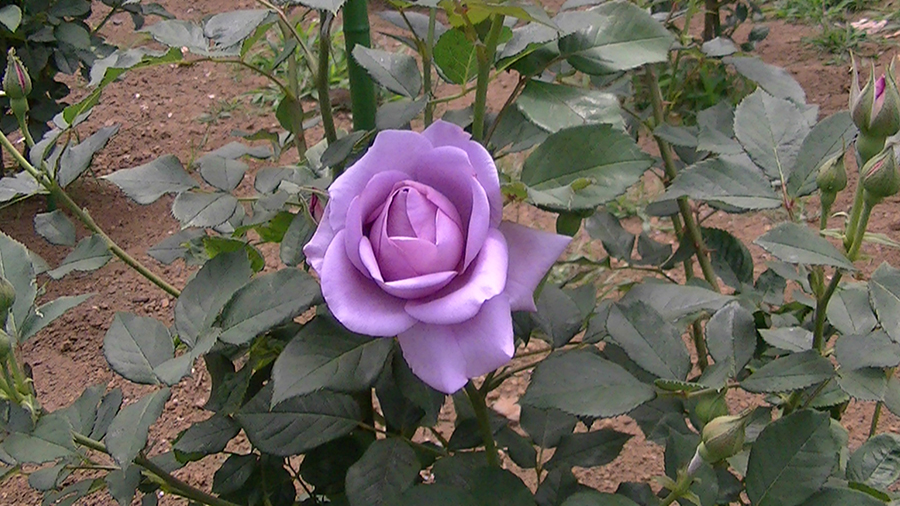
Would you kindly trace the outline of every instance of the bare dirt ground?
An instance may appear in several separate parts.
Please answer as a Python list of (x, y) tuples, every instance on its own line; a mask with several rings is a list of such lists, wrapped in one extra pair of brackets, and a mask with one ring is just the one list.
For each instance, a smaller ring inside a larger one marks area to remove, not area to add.
[[(123, 80), (110, 86), (84, 129), (88, 132), (113, 123), (122, 124), (119, 133), (95, 159), (93, 168), (97, 176), (142, 164), (169, 152), (184, 161), (234, 140), (229, 133), (234, 129), (278, 128), (271, 112), (252, 105), (245, 93), (263, 85), (260, 78), (227, 66), (207, 63), (202, 65), (159, 67), (128, 73)], [(121, 379), (110, 371), (102, 354), (102, 339), (116, 311), (129, 311), (171, 323), (173, 299), (115, 260), (97, 272), (72, 274), (58, 282), (48, 283), (45, 298), (84, 293), (96, 294), (86, 303), (69, 313), (24, 345), (24, 359), (32, 366), (40, 400), (49, 411), (69, 404), (85, 387), (102, 382), (123, 389), (128, 403), (149, 391)], [(171, 197), (145, 207), (126, 199), (116, 188), (88, 175), (72, 186), (72, 195), (118, 243), (178, 287), (183, 286), (193, 269), (180, 261), (165, 267), (146, 255), (146, 250), (180, 228), (170, 213)], [(823, 56), (799, 43), (812, 29), (770, 21), (771, 33), (755, 52), (766, 61), (786, 68), (803, 84), (809, 102), (821, 106), (820, 118), (846, 107), (849, 89), (848, 65), (825, 66)], [(662, 471), (662, 451), (644, 440), (636, 424), (626, 416), (601, 422), (636, 436), (625, 447), (624, 456), (607, 466), (579, 472), (580, 478), (588, 484), (612, 492), (621, 481), (643, 481)], [(173, 438), (192, 423), (210, 416), (200, 408), (206, 400), (210, 385), (202, 363), (197, 362), (194, 374), (175, 387), (165, 412), (150, 434), (155, 453), (166, 449)], [(32, 217), (46, 206), (42, 199), (35, 199), (0, 211), (0, 228), (56, 266), (69, 251), (49, 244), (34, 233)], [(253, 0), (160, 0), (161, 4), (180, 19), (198, 20), (207, 15), (240, 8), (254, 8)], [(783, 218), (777, 215), (716, 216), (708, 223), (732, 231), (749, 243)], [(869, 229), (900, 240), (900, 220), (896, 213), (900, 199), (894, 198), (874, 212)], [(29, 488), (24, 477), (17, 477), (0, 488), (0, 506), (40, 504), (40, 496)], [(122, 46), (132, 46), (143, 40), (132, 32), (130, 18), (119, 14), (102, 30), (109, 40)], [(210, 458), (186, 467), (177, 476), (208, 491), (218, 462)], [(518, 417), (514, 401), (527, 385), (523, 379), (513, 379), (496, 394), (494, 408), (510, 417)], [(863, 440), (872, 408), (852, 405), (844, 420), (852, 435), (851, 446), (855, 448)], [(866, 245), (863, 271), (870, 272), (885, 260), (900, 266), (900, 252), (883, 247)], [(490, 104), (501, 106), (515, 82), (510, 75), (491, 88)], [(892, 416), (882, 417), (881, 430), (900, 431), (900, 422)], [(86, 94), (85, 82), (72, 79), (73, 99)], [(199, 117), (228, 110), (228, 114), (211, 123), (200, 123)], [(114, 504), (103, 494), (96, 494), (84, 504)], [(376, 43), (393, 49), (398, 43), (384, 36), (376, 36)], [(818, 204), (810, 201), (805, 213), (815, 220)], [(752, 248), (757, 267), (766, 259), (761, 250)], [(850, 203), (845, 195), (836, 204), (835, 210), (846, 210)], [(878, 61), (883, 66), (895, 52), (889, 47)], [(561, 0), (544, 2), (555, 13)], [(385, 23), (375, 19), (375, 31), (388, 28)], [(184, 502), (165, 497), (162, 504), (180, 504)], [(96, 2), (95, 8), (102, 16), (107, 8)], [(348, 117), (339, 115), (339, 121), (348, 126)], [(732, 398), (735, 406), (748, 400)], [(527, 219), (536, 219), (533, 214), (523, 213)], [(79, 239), (88, 233), (79, 229)], [(312, 130), (309, 140), (320, 133)]]

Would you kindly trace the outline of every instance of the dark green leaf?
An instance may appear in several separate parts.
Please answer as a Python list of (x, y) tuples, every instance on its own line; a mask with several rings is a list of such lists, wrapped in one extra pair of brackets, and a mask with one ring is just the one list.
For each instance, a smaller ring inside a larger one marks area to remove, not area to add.
[(422, 112), (427, 104), (425, 97), (415, 100), (403, 99), (386, 103), (379, 107), (376, 112), (376, 129), (380, 130), (395, 129), (401, 129), (405, 127)]
[(60, 209), (46, 213), (40, 213), (35, 215), (34, 220), (35, 232), (52, 244), (68, 246), (74, 246), (76, 241), (76, 235), (74, 225)]
[(110, 495), (115, 499), (120, 506), (130, 506), (134, 498), (135, 492), (141, 480), (141, 468), (132, 464), (126, 468), (110, 472), (105, 478)]
[(75, 448), (71, 432), (72, 428), (67, 418), (60, 414), (43, 415), (31, 433), (11, 432), (2, 443), (2, 449), (18, 462), (39, 464), (74, 455)]
[(837, 459), (838, 446), (830, 434), (830, 422), (827, 413), (804, 410), (793, 413), (770, 424), (761, 433), (751, 449), (746, 476), (746, 492), (753, 506), (793, 506), (801, 503), (818, 491), (829, 475)]
[(777, 208), (781, 206), (782, 200), (775, 193), (770, 183), (758, 172), (720, 158), (714, 158), (691, 166), (680, 172), (662, 199), (672, 199), (684, 196), (700, 201), (713, 202), (720, 202), (742, 210), (751, 210)]
[(601, 124), (568, 128), (551, 135), (525, 160), (520, 180), (528, 186), (529, 197), (534, 204), (553, 210), (565, 210), (592, 209), (619, 196), (638, 180), (651, 163), (651, 159), (641, 151), (630, 137), (609, 125)]
[(105, 442), (110, 454), (120, 467), (127, 467), (146, 445), (150, 426), (159, 418), (170, 395), (169, 388), (164, 388), (142, 398), (136, 402), (122, 409), (113, 420), (105, 437)]
[(102, 128), (77, 145), (68, 147), (62, 154), (59, 160), (59, 167), (56, 176), (57, 181), (60, 186), (64, 188), (76, 179), (88, 169), (95, 153), (104, 147), (108, 142), (111, 137), (117, 133), (119, 129), (119, 125), (114, 125)]
[[(841, 389), (856, 400), (865, 401), (885, 401), (889, 399), (895, 400), (899, 392), (900, 384), (897, 379), (886, 375), (884, 369), (878, 368), (863, 367), (858, 369), (840, 369), (838, 374), (837, 381)], [(885, 402), (886, 406), (893, 412), (899, 405)]]
[(96, 415), (93, 426), (88, 435), (93, 439), (100, 440), (104, 438), (111, 423), (121, 406), (123, 399), (123, 395), (121, 389), (115, 388), (105, 395), (97, 408)]
[(183, 289), (174, 308), (174, 327), (183, 342), (192, 347), (201, 333), (211, 328), (219, 313), (234, 293), (250, 279), (252, 272), (247, 254), (243, 249), (233, 252), (220, 254), (204, 264)]
[(36, 295), (36, 288), (34, 268), (28, 250), (21, 244), (0, 231), (0, 276), (6, 279), (15, 289), (16, 297), (7, 322), (7, 329), (11, 335), (16, 335), (24, 322), (32, 312), (32, 308)]
[(732, 64), (741, 75), (755, 82), (764, 90), (773, 96), (791, 101), (799, 105), (805, 104), (806, 100), (805, 93), (800, 85), (786, 69), (777, 66), (768, 64), (756, 57), (732, 57), (723, 59), (724, 63)]
[(184, 192), (177, 195), (172, 207), (172, 215), (181, 222), (182, 228), (195, 227), (215, 227), (224, 223), (234, 215), (239, 205), (237, 200), (234, 196), (224, 193), (200, 193)]
[(174, 344), (167, 328), (156, 319), (138, 316), (130, 313), (117, 313), (104, 338), (103, 352), (112, 369), (124, 377), (134, 382), (148, 384), (157, 384), (159, 380), (153, 368), (174, 357)]
[(543, 409), (535, 408), (528, 405), (523, 405), (521, 410), (520, 421), (521, 426), (531, 437), (534, 442), (544, 448), (551, 448), (558, 445), (562, 437), (572, 433), (577, 422), (577, 418), (560, 410), (551, 408)]
[(162, 20), (142, 30), (150, 34), (156, 41), (173, 48), (180, 48), (185, 47), (191, 52), (203, 56), (209, 55), (209, 40), (204, 36), (202, 27), (190, 22), (172, 19), (174, 20)]
[(150, 204), (166, 193), (179, 193), (198, 186), (196, 182), (190, 177), (177, 157), (173, 155), (165, 155), (146, 164), (133, 168), (120, 170), (103, 177), (121, 188), (126, 195), (140, 204)]
[(112, 258), (112, 254), (109, 250), (105, 241), (98, 235), (95, 234), (81, 240), (76, 247), (63, 261), (57, 268), (46, 273), (54, 279), (59, 279), (75, 270), (86, 272), (98, 269), (104, 265)]
[(391, 506), (481, 506), (466, 490), (440, 484), (434, 484), (432, 485), (418, 485), (409, 489), (397, 500), (387, 504)]
[(781, 327), (772, 329), (760, 329), (759, 332), (762, 338), (770, 345), (776, 348), (793, 352), (800, 352), (810, 350), (813, 344), (813, 335), (811, 331), (801, 327)]
[(829, 379), (834, 376), (834, 369), (830, 361), (822, 356), (815, 350), (804, 351), (774, 360), (763, 366), (746, 379), (741, 382), (741, 387), (748, 391), (756, 393), (763, 392), (782, 392), (801, 389)]
[(666, 321), (651, 306), (639, 300), (626, 305), (619, 303), (611, 306), (607, 324), (607, 330), (611, 338), (642, 368), (657, 377), (667, 379), (684, 380), (691, 369), (690, 356), (681, 338), (681, 333), (671, 324)]
[(91, 38), (89, 32), (82, 23), (74, 22), (63, 22), (56, 26), (54, 30), (54, 35), (59, 42), (69, 45), (78, 50), (91, 50)]
[(884, 262), (872, 275), (868, 285), (870, 302), (878, 317), (878, 321), (884, 330), (894, 341), (900, 343), (900, 270), (894, 268)]
[(761, 247), (780, 260), (788, 263), (810, 265), (827, 265), (849, 270), (855, 270), (855, 268), (840, 251), (825, 239), (808, 227), (790, 222), (785, 222), (758, 238), (754, 243)]
[(416, 482), (420, 467), (415, 453), (408, 444), (398, 439), (390, 438), (376, 441), (369, 446), (362, 458), (349, 468), (346, 475), (346, 493), (351, 506), (379, 506), (392, 503)]
[(391, 339), (377, 338), (351, 333), (341, 326), (325, 317), (318, 317), (306, 325), (290, 342), (276, 360), (272, 373), (274, 388), (272, 399), (273, 405), (292, 397), (304, 395), (322, 389), (344, 392), (358, 392), (370, 387), (383, 369), (392, 347)]
[(892, 433), (881, 433), (867, 440), (852, 454), (847, 464), (847, 479), (852, 482), (864, 483), (870, 486), (888, 489), (900, 476), (900, 436)]
[(246, 163), (237, 160), (213, 156), (205, 156), (197, 161), (200, 168), (200, 173), (204, 180), (211, 185), (225, 192), (231, 192), (239, 185), (249, 167)]
[(617, 218), (605, 210), (599, 210), (585, 220), (585, 229), (591, 238), (598, 239), (602, 242), (604, 248), (610, 256), (622, 260), (627, 261), (631, 260), (635, 242), (635, 236), (623, 228)]
[(882, 330), (877, 330), (864, 334), (849, 334), (840, 336), (835, 345), (834, 351), (838, 361), (842, 368), (851, 369), (858, 369), (864, 367), (873, 367), (882, 368), (900, 366), (900, 345), (895, 342)]
[(703, 228), (702, 233), (705, 244), (710, 251), (710, 258), (714, 271), (727, 285), (741, 291), (744, 284), (753, 284), (753, 260), (750, 252), (741, 240), (724, 230), (709, 228)]
[(229, 441), (239, 433), (241, 427), (229, 417), (219, 414), (214, 414), (213, 416), (203, 421), (195, 423), (189, 428), (178, 436), (173, 445), (173, 449), (180, 461), (198, 460), (204, 456), (222, 452)]
[(826, 118), (818, 123), (810, 132), (802, 142), (795, 166), (791, 169), (787, 182), (787, 190), (789, 195), (796, 198), (810, 194), (816, 189), (815, 180), (818, 168), (823, 162), (850, 146), (858, 130), (852, 120), (848, 111), (841, 111)]
[(344, 394), (322, 391), (299, 397), (293, 397), (271, 408), (272, 388), (267, 385), (243, 407), (235, 416), (247, 435), (251, 443), (261, 451), (279, 456), (288, 456), (304, 453), (320, 445), (349, 433), (356, 427), (362, 416), (359, 405), (354, 397)]
[(570, 290), (563, 290), (553, 285), (547, 285), (542, 290), (536, 303), (537, 311), (533, 316), (538, 325), (550, 339), (551, 344), (555, 347), (559, 347), (565, 345), (580, 331), (587, 316), (580, 308), (576, 301), (577, 293)]
[(677, 127), (666, 123), (664, 123), (654, 129), (653, 134), (656, 137), (666, 141), (675, 146), (679, 146), (693, 148), (697, 148), (697, 131), (688, 127)]
[(165, 264), (170, 264), (179, 258), (184, 258), (188, 250), (188, 245), (193, 241), (205, 236), (205, 232), (197, 229), (187, 229), (175, 233), (159, 243), (147, 250), (147, 254), (158, 261)]
[(570, 467), (574, 466), (588, 468), (605, 465), (616, 459), (621, 452), (625, 444), (633, 435), (620, 432), (613, 429), (605, 428), (596, 431), (564, 435), (560, 440), (559, 444), (551, 459), (545, 464), (548, 470), (561, 466)]
[(757, 342), (755, 321), (752, 313), (736, 302), (732, 302), (720, 309), (711, 317), (706, 326), (706, 336), (709, 353), (717, 362), (725, 362), (730, 363), (735, 373), (741, 370), (753, 356)]
[(591, 124), (607, 123), (624, 130), (624, 123), (617, 96), (612, 94), (583, 88), (578, 88), (566, 85), (549, 83), (535, 80), (530, 80), (516, 101), (516, 105), (526, 118), (538, 126), (552, 133), (570, 127)]
[[(415, 59), (408, 55), (367, 48), (361, 45), (357, 45), (352, 52), (353, 57), (369, 74), (375, 82), (393, 92), (413, 99), (418, 95), (422, 85), (422, 79)], [(438, 48), (436, 44), (435, 51), (436, 60)]]
[(561, 506), (638, 506), (634, 501), (624, 496), (615, 494), (603, 493), (591, 490), (576, 493), (569, 496), (565, 501), (561, 503)]
[(753, 161), (763, 169), (769, 178), (786, 182), (793, 167), (803, 141), (810, 131), (802, 110), (791, 102), (771, 95), (759, 89), (739, 103), (735, 113), (735, 135)]
[(463, 30), (456, 28), (446, 31), (437, 41), (433, 49), (434, 61), (442, 78), (453, 84), (464, 85), (476, 77), (477, 69), (476, 47), (467, 37)]
[(596, 417), (611, 417), (624, 413), (653, 398), (655, 394), (653, 388), (640, 382), (621, 367), (589, 351), (577, 351), (566, 353), (554, 353), (538, 365), (534, 372), (530, 383), (519, 403), (537, 408), (555, 408), (574, 415)]
[(508, 470), (495, 467), (487, 467), (480, 470), (471, 482), (472, 494), (477, 504), (487, 506), (534, 506), (534, 500), (530, 491), (520, 478)]
[(273, 22), (276, 18), (275, 13), (267, 9), (258, 9), (254, 10), (234, 10), (213, 15), (204, 23), (203, 30), (204, 36), (212, 41), (215, 48), (220, 49), (232, 48), (252, 35), (263, 24)]
[(15, 32), (22, 20), (22, 12), (19, 6), (15, 5), (8, 5), (0, 8), (0, 22), (11, 32)]
[(717, 37), (703, 43), (701, 49), (704, 54), (710, 57), (717, 58), (731, 55), (739, 51), (739, 49), (730, 38), (723, 37)]
[(704, 288), (695, 286), (666, 283), (641, 283), (630, 290), (621, 300), (621, 304), (629, 304), (635, 301), (641, 301), (654, 309), (668, 322), (675, 322), (691, 315), (704, 311), (716, 311), (735, 298)]
[(866, 493), (847, 488), (838, 488), (826, 487), (811, 496), (808, 500), (804, 501), (801, 506), (884, 506), (885, 502), (881, 501)]
[(564, 468), (557, 468), (550, 471), (539, 485), (535, 493), (535, 500), (539, 506), (558, 506), (568, 497), (581, 490), (583, 486), (579, 484), (577, 478), (572, 474), (571, 470)]
[(319, 285), (312, 277), (300, 270), (288, 268), (255, 278), (238, 290), (234, 294), (224, 307), (217, 321), (223, 330), (220, 340), (232, 344), (244, 344), (256, 336), (290, 320), (321, 301)]
[(97, 409), (106, 387), (106, 384), (98, 384), (85, 389), (79, 398), (74, 401), (70, 406), (59, 411), (63, 416), (67, 418), (72, 428), (73, 432), (84, 435), (89, 435), (94, 425), (97, 413)]
[(304, 213), (297, 213), (292, 220), (286, 231), (281, 243), (280, 250), (280, 259), (285, 265), (292, 266), (296, 266), (305, 260), (305, 256), (303, 252), (303, 248), (307, 242), (311, 239), (316, 229), (316, 224)]
[(346, 2), (346, 0), (291, 0), (291, 3), (298, 3), (312, 9), (321, 10), (326, 10), (336, 14)]
[(632, 4), (624, 2), (609, 2), (587, 12), (566, 12), (556, 16), (555, 21), (566, 35), (559, 40), (559, 51), (573, 67), (588, 74), (607, 74), (615, 71), (626, 70), (646, 64), (666, 61), (670, 47), (675, 39), (664, 26), (652, 18), (648, 12)]
[(869, 295), (864, 285), (845, 285), (836, 292), (829, 302), (827, 309), (828, 321), (843, 334), (847, 335), (854, 334), (865, 334), (871, 331), (878, 322), (869, 302)]
[(251, 477), (257, 465), (257, 457), (253, 454), (242, 455), (232, 454), (225, 461), (215, 473), (213, 479), (212, 491), (217, 494), (221, 495), (225, 495), (235, 492), (243, 487)]
[(40, 469), (31, 473), (28, 477), (28, 485), (34, 489), (39, 491), (46, 492), (58, 488), (69, 475), (71, 471), (66, 469), (67, 466), (65, 462), (61, 462), (53, 466)]
[(36, 311), (30, 313), (26, 319), (22, 324), (17, 339), (21, 343), (35, 335), (41, 330), (71, 309), (91, 298), (95, 294), (85, 294), (76, 296), (63, 296), (40, 306)]

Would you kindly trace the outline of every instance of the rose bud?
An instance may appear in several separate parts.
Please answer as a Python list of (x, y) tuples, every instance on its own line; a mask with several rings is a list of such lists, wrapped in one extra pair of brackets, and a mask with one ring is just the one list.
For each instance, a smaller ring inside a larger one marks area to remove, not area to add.
[(0, 329), (0, 363), (4, 363), (7, 358), (12, 350), (12, 340), (10, 336), (2, 329)]
[(712, 464), (736, 455), (742, 451), (745, 437), (745, 429), (753, 410), (749, 410), (741, 415), (722, 416), (715, 418), (706, 425), (701, 434), (701, 442), (698, 447), (695, 456), (690, 465), (689, 469), (698, 467), (700, 462), (694, 462), (700, 460)]
[(0, 275), (0, 331), (5, 327), (9, 312), (14, 304), (16, 297), (15, 289), (11, 283)]
[(819, 166), (816, 182), (819, 189), (824, 193), (828, 193), (835, 194), (845, 189), (848, 181), (845, 166), (844, 153), (843, 151), (825, 161)]
[(889, 145), (878, 155), (867, 162), (861, 171), (862, 177), (862, 183), (865, 190), (865, 197), (868, 204), (873, 206), (887, 197), (895, 195), (900, 189), (900, 172), (898, 168), (893, 146)]
[(3, 79), (3, 90), (10, 99), (25, 99), (32, 89), (32, 82), (26, 68), (16, 55), (14, 48), (10, 49), (7, 57), (8, 61), (6, 72)]
[(333, 316), (349, 330), (369, 336), (397, 337), (404, 358), (416, 376), (443, 393), (455, 393), (471, 379), (499, 368), (512, 358), (515, 348), (511, 311), (536, 310), (532, 294), (571, 239), (503, 221), (499, 175), (490, 153), (458, 126), (439, 120), (421, 132), (382, 130), (366, 153), (331, 184), (327, 203), (315, 234), (304, 248), (308, 264), (318, 273), (324, 297)]
[(900, 131), (900, 95), (894, 75), (894, 68), (892, 63), (887, 73), (875, 80), (875, 71), (873, 67), (866, 85), (860, 90), (858, 82), (858, 72), (854, 59), (852, 70), (852, 77), (850, 97), (850, 108), (852, 119), (860, 131), (862, 137), (867, 137), (877, 139), (883, 139)]

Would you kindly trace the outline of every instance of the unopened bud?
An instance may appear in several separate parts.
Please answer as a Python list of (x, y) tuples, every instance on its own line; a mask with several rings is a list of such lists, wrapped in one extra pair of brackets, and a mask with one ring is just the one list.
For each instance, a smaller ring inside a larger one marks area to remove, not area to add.
[(32, 89), (32, 81), (26, 68), (16, 55), (14, 48), (11, 48), (7, 56), (7, 69), (2, 81), (4, 91), (11, 100), (22, 99), (26, 98), (30, 93)]
[(863, 136), (868, 136), (883, 139), (897, 133), (900, 129), (900, 92), (894, 76), (893, 62), (886, 74), (876, 79), (874, 67), (865, 86), (860, 90), (858, 82), (858, 72), (855, 59), (852, 64), (852, 78), (850, 98), (850, 107), (851, 117)]
[(835, 194), (845, 189), (847, 185), (847, 175), (844, 160), (844, 153), (842, 150), (840, 153), (824, 161), (819, 167), (816, 182), (818, 187), (822, 193), (828, 193)]
[(714, 419), (705, 426), (701, 434), (701, 442), (696, 451), (702, 459), (709, 463), (715, 463), (738, 454), (742, 451), (745, 437), (745, 429), (749, 419), (749, 415), (737, 415), (733, 416), (721, 416)]
[(12, 349), (12, 340), (10, 336), (2, 329), (0, 329), (0, 363), (5, 363), (5, 361), (9, 355)]
[(15, 289), (11, 283), (0, 275), (0, 331), (2, 331), (5, 327), (9, 312), (14, 304), (16, 297)]
[(876, 205), (885, 198), (897, 194), (900, 189), (900, 172), (898, 168), (893, 146), (889, 145), (880, 153), (868, 161), (861, 171), (861, 175), (866, 201), (869, 205)]

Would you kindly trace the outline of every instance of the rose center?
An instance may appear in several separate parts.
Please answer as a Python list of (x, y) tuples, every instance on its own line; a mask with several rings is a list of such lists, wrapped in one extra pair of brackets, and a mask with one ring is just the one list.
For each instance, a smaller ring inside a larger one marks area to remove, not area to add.
[(404, 181), (396, 184), (386, 201), (369, 216), (366, 233), (371, 243), (375, 257), (385, 281), (393, 281), (435, 273), (457, 270), (464, 254), (465, 233), (458, 212), (445, 196), (429, 186), (411, 181)]

